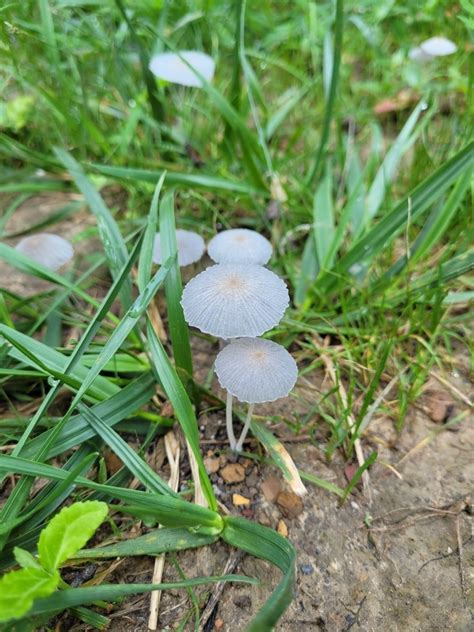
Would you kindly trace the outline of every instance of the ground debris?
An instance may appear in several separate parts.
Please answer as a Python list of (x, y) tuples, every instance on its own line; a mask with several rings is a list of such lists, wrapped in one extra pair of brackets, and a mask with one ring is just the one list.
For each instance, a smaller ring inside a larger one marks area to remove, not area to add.
[(230, 484), (234, 483), (238, 483), (244, 481), (245, 477), (245, 470), (243, 466), (237, 463), (229, 463), (224, 467), (220, 470), (220, 474), (225, 482)]
[(287, 518), (292, 519), (298, 517), (303, 511), (303, 502), (300, 496), (292, 492), (288, 491), (281, 491), (276, 498), (276, 502), (282, 514)]

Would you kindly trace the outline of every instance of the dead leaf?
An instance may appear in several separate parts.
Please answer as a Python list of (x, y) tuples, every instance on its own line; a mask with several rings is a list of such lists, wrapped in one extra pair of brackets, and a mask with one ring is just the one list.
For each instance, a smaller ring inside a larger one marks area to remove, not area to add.
[(233, 464), (229, 464), (220, 470), (220, 474), (226, 483), (236, 483), (244, 481), (245, 477), (245, 470), (242, 465), (237, 463)]
[(117, 455), (111, 451), (107, 450), (104, 455), (105, 465), (106, 463), (107, 472), (110, 476), (114, 474), (123, 467), (123, 463)]
[(273, 475), (269, 475), (260, 485), (261, 490), (266, 500), (271, 503), (274, 503), (277, 497), (281, 490), (281, 482), (277, 477)]
[(281, 491), (276, 498), (276, 502), (282, 514), (286, 517), (290, 519), (295, 518), (301, 514), (303, 510), (304, 506), (301, 497), (293, 492), (289, 491)]

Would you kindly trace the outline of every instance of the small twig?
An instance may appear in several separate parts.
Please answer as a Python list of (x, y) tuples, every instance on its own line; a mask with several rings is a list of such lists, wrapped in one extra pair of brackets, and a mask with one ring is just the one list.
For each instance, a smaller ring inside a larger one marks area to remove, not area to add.
[(451, 390), (453, 394), (454, 394), (460, 399), (467, 405), (472, 408), (474, 407), (474, 403), (465, 395), (445, 378), (433, 370), (430, 374), (442, 384)]
[(466, 580), (465, 576), (463, 558), (463, 544), (461, 536), (460, 527), (460, 515), (458, 514), (456, 518), (456, 533), (458, 548), (458, 558), (461, 587), (462, 594), (465, 605), (467, 606), (467, 599), (469, 591), (466, 584)]
[[(170, 467), (170, 472), (169, 485), (177, 493), (179, 485), (179, 474), (180, 446), (172, 430), (164, 436), (165, 449)], [(150, 611), (148, 623), (148, 629), (153, 630), (157, 630), (158, 615), (161, 596), (161, 591), (157, 590), (151, 593), (150, 606)], [(161, 582), (164, 568), (165, 555), (161, 554), (155, 558), (154, 570), (152, 580), (153, 585)]]
[[(211, 595), (201, 616), (199, 631), (202, 632), (207, 622), (211, 616), (223, 592), (226, 582), (217, 582)], [(226, 565), (222, 574), (225, 575), (232, 573), (240, 562), (244, 555), (244, 552), (240, 550), (235, 550), (230, 556), (227, 561)]]

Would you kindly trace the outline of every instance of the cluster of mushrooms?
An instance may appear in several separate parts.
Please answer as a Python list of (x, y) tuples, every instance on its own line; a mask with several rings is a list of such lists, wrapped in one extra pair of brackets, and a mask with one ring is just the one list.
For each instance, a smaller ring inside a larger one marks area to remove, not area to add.
[[(207, 250), (210, 257), (216, 264), (210, 266), (189, 281), (183, 291), (181, 303), (187, 323), (203, 332), (228, 341), (216, 358), (215, 371), (220, 384), (227, 392), (226, 415), (226, 429), (231, 449), (240, 452), (249, 429), (255, 404), (274, 401), (288, 395), (296, 382), (298, 371), (296, 363), (286, 349), (279, 344), (259, 337), (274, 327), (280, 322), (289, 303), (289, 295), (287, 287), (283, 280), (265, 266), (272, 254), (272, 247), (269, 241), (257, 232), (246, 229), (231, 229), (219, 233), (209, 242)], [(186, 266), (199, 260), (204, 255), (205, 245), (204, 240), (194, 232), (177, 230), (178, 261), (181, 266)], [(249, 404), (246, 420), (239, 439), (235, 437), (232, 416), (233, 398)], [(158, 233), (155, 240), (154, 263), (161, 263), (160, 237)]]

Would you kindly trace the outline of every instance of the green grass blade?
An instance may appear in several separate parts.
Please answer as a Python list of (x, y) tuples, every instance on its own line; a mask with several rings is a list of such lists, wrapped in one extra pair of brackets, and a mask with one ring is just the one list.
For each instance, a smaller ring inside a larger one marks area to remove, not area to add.
[[(253, 195), (264, 192), (263, 187), (258, 187), (242, 182), (203, 173), (185, 173), (166, 169), (166, 182), (169, 186), (183, 186), (188, 188), (192, 188), (196, 187), (214, 191), (223, 191), (248, 194)], [(165, 171), (165, 169), (155, 170), (137, 168), (119, 167), (90, 163), (89, 168), (107, 176), (128, 181), (142, 181), (156, 184)]]
[(194, 533), (188, 529), (178, 528), (163, 527), (161, 528), (152, 530), (142, 536), (126, 540), (113, 544), (90, 549), (84, 549), (80, 551), (75, 555), (75, 559), (105, 559), (115, 557), (119, 557), (152, 555), (154, 556), (173, 551), (179, 551), (191, 548), (196, 548), (211, 544), (218, 539), (217, 535)]
[[(113, 280), (119, 276), (128, 259), (128, 254), (126, 246), (119, 229), (111, 213), (97, 190), (85, 174), (80, 164), (66, 151), (59, 148), (54, 148), (55, 154), (72, 176), (78, 188), (82, 193), (91, 211), (96, 218), (100, 237), (103, 244), (108, 263)], [(131, 282), (128, 278), (123, 284), (120, 293), (124, 309), (129, 308), (132, 302)]]
[(38, 599), (28, 613), (28, 616), (37, 616), (83, 605), (92, 605), (98, 601), (114, 601), (130, 595), (141, 594), (157, 590), (174, 590), (224, 581), (229, 581), (256, 585), (258, 581), (249, 577), (238, 575), (222, 575), (191, 579), (178, 582), (155, 584), (103, 584), (99, 586), (75, 588), (59, 591), (50, 597)]
[(172, 405), (177, 418), (198, 464), (201, 486), (209, 506), (212, 510), (217, 510), (217, 502), (208, 476), (206, 471), (200, 450), (198, 426), (194, 411), (191, 402), (181, 381), (171, 363), (163, 347), (150, 322), (147, 322), (148, 341), (151, 355), (158, 378), (168, 398)]
[[(149, 281), (151, 276), (153, 262), (152, 260), (155, 236), (157, 232), (158, 214), (158, 205), (163, 184), (166, 177), (166, 170), (161, 176), (158, 181), (155, 188), (147, 220), (147, 223), (139, 259), (137, 279), (139, 291), (142, 292)], [(163, 259), (167, 259), (164, 255)]]
[(331, 79), (329, 91), (327, 98), (320, 143), (315, 159), (309, 170), (307, 177), (307, 184), (309, 185), (313, 183), (319, 175), (321, 167), (326, 151), (329, 138), (334, 107), (336, 98), (342, 49), (344, 20), (344, 7), (343, 0), (336, 0), (335, 29)]
[(421, 113), (427, 106), (422, 100), (416, 107), (407, 120), (399, 134), (384, 158), (382, 163), (368, 192), (366, 203), (366, 218), (369, 220), (374, 217), (382, 204), (385, 196), (387, 187), (391, 182), (395, 174), (397, 168), (404, 154), (412, 146), (421, 130), (421, 127), (417, 133), (412, 133), (415, 127)]
[(174, 212), (174, 192), (169, 192), (164, 197), (160, 205), (160, 236), (162, 255), (164, 260), (170, 257), (174, 257), (174, 262), (165, 281), (166, 302), (169, 328), (176, 368), (185, 374), (183, 380), (185, 384), (192, 378), (193, 372), (192, 357), (189, 336), (189, 331), (181, 305), (182, 285), (180, 270), (177, 254), (176, 232)]
[(336, 275), (327, 275), (319, 280), (318, 287), (320, 291), (325, 291), (338, 282), (341, 274), (348, 271), (351, 265), (364, 261), (370, 261), (384, 249), (404, 228), (409, 218), (413, 221), (435, 201), (454, 182), (467, 170), (471, 168), (474, 162), (474, 142), (471, 142), (424, 181), (389, 213), (383, 218), (343, 256), (335, 268)]
[(364, 472), (376, 461), (378, 454), (374, 450), (364, 462), (357, 470), (344, 491), (344, 495), (342, 498), (341, 503), (345, 502), (352, 491), (361, 478)]
[(237, 548), (241, 549), (254, 556), (268, 561), (279, 568), (283, 574), (282, 579), (268, 600), (253, 619), (248, 627), (246, 632), (271, 632), (275, 627), (279, 619), (292, 601), (295, 581), (295, 567), (296, 553), (292, 544), (273, 530), (251, 522), (238, 517), (225, 517), (224, 522), (225, 526), (221, 536), (224, 541)]
[[(130, 383), (113, 396), (93, 407), (95, 414), (106, 420), (107, 424), (112, 427), (138, 410), (152, 398), (155, 393), (155, 381), (151, 372), (147, 372), (135, 381)], [(64, 427), (48, 450), (46, 460), (87, 441), (96, 434), (87, 423), (83, 416), (79, 414), (70, 418), (68, 425)], [(32, 458), (53, 433), (53, 428), (30, 440), (21, 452), (23, 458)]]
[[(161, 524), (172, 527), (189, 527), (198, 530), (202, 533), (219, 534), (222, 529), (222, 518), (214, 511), (174, 497), (154, 494), (110, 485), (97, 483), (87, 478), (78, 475), (75, 482), (79, 486), (103, 493), (109, 497), (121, 500), (140, 507), (155, 515)], [(20, 457), (13, 457), (0, 454), (0, 472), (14, 473), (60, 481), (64, 481), (68, 477), (68, 473), (59, 468), (34, 461), (27, 460)]]
[(79, 410), (84, 418), (94, 431), (104, 442), (120, 459), (139, 481), (152, 492), (177, 497), (179, 497), (144, 460), (123, 440), (119, 434), (115, 431), (90, 409), (80, 403)]
[(331, 247), (334, 237), (335, 230), (334, 223), (334, 215), (332, 197), (332, 176), (329, 162), (328, 162), (326, 172), (317, 189), (314, 197), (313, 210), (313, 224), (314, 242), (316, 245), (316, 254), (319, 264), (321, 270), (331, 266), (331, 261), (328, 261), (328, 256), (331, 252)]

